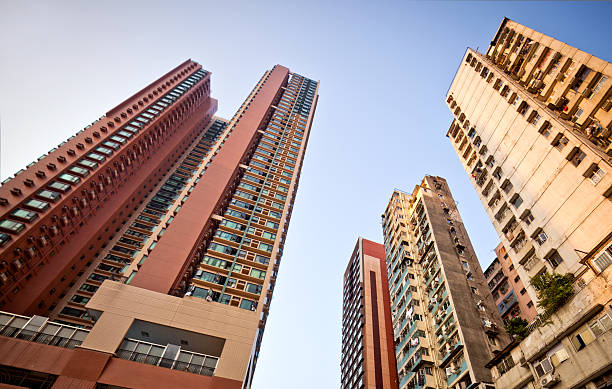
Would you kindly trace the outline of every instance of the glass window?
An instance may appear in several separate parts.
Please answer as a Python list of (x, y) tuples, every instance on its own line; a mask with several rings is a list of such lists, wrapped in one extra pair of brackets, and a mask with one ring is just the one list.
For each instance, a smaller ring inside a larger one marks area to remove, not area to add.
[(49, 185), (50, 188), (55, 189), (63, 193), (65, 193), (71, 189), (70, 185), (56, 181), (55, 181), (50, 184)]
[(118, 150), (120, 148), (120, 144), (115, 142), (108, 141), (104, 141), (106, 142), (103, 142), (103, 145), (107, 146), (115, 150)]
[(14, 233), (18, 233), (24, 229), (25, 229), (25, 225), (22, 223), (17, 222), (5, 219), (0, 221), (0, 228), (1, 228), (10, 232)]
[(34, 199), (30, 199), (24, 202), (24, 206), (27, 207), (34, 209), (43, 211), (50, 207), (49, 203), (42, 201)]
[(242, 299), (240, 303), (240, 308), (248, 310), (255, 311), (256, 309), (257, 304), (253, 301), (246, 299)]
[(98, 147), (95, 150), (107, 156), (109, 156), (113, 154), (113, 150), (105, 147), (100, 147), (102, 146)]
[(134, 135), (132, 133), (125, 131), (122, 130), (118, 131), (118, 134), (126, 138), (130, 138)]
[(61, 198), (61, 194), (53, 191), (47, 190), (41, 190), (36, 194), (37, 196), (51, 201), (51, 202), (55, 202), (57, 199)]
[(58, 175), (58, 178), (74, 184), (79, 183), (81, 179), (78, 177), (71, 174), (65, 173)]
[(78, 160), (78, 164), (82, 166), (84, 166), (90, 169), (94, 169), (98, 167), (98, 163), (88, 160), (84, 159), (79, 161)]
[(106, 160), (106, 158), (102, 155), (95, 153), (88, 153), (86, 156), (86, 157), (99, 162), (102, 162)]
[(13, 217), (24, 220), (30, 222), (36, 219), (39, 216), (34, 212), (22, 209), (15, 209), (11, 214)]
[(264, 279), (266, 273), (267, 272), (256, 269), (251, 269), (250, 275), (253, 277), (257, 278)]
[(246, 287), (246, 291), (252, 293), (256, 294), (260, 294), (262, 289), (262, 286), (257, 284), (249, 283), (247, 283)]
[(86, 169), (81, 167), (75, 166), (73, 166), (68, 169), (71, 173), (73, 173), (85, 177), (89, 175), (89, 170)]
[(0, 232), (0, 247), (2, 247), (12, 239), (8, 234)]
[(121, 144), (125, 144), (127, 142), (125, 138), (118, 136), (115, 135), (110, 137), (114, 142), (117, 142)]

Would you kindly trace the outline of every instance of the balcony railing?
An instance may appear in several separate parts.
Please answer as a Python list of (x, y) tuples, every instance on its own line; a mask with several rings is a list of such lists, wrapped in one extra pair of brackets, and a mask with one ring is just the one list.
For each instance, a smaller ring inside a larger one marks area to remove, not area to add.
[(213, 376), (218, 361), (217, 357), (207, 355), (181, 349), (174, 358), (164, 358), (166, 350), (166, 346), (133, 339), (125, 339), (121, 346), (115, 354), (118, 358), (161, 367), (208, 376)]
[(4, 312), (0, 312), (0, 336), (11, 337), (28, 341), (55, 346), (72, 349), (82, 344), (82, 343), (90, 331), (79, 328), (50, 321), (43, 317), (38, 316), (32, 317), (28, 317)]
[(200, 364), (189, 363), (171, 359), (162, 358), (162, 357), (139, 353), (126, 350), (118, 350), (116, 354), (118, 358), (156, 366), (165, 367), (170, 369), (183, 371), (201, 375), (212, 376), (215, 370), (215, 367), (207, 367)]

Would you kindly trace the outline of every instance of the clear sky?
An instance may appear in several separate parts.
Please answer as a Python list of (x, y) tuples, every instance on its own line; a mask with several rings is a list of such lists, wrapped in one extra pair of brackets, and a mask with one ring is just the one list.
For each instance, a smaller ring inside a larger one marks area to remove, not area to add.
[(241, 1), (1, 1), (0, 6), (0, 62), (1, 180), (11, 175), (189, 57), (212, 72), (212, 93), (219, 101), (219, 115), (230, 118), (265, 70), (279, 63), (302, 75), (321, 81), (320, 98), (316, 113), (255, 380), (254, 389), (338, 387), (341, 338), (341, 285), (343, 273), (358, 235), (382, 242), (380, 216), (394, 187), (409, 191), (427, 174), (444, 176), (448, 181), (483, 267), (491, 262), (498, 239), (445, 134), (452, 120), (443, 100), (466, 46), (486, 50), (504, 15), (608, 61), (612, 60), (611, 3), (536, 2), (443, 2)]

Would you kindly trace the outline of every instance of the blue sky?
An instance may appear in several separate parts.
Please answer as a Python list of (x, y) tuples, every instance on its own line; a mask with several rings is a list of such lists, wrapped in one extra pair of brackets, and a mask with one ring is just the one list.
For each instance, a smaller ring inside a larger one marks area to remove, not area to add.
[(380, 216), (394, 187), (409, 191), (427, 174), (444, 176), (448, 181), (483, 267), (491, 262), (498, 239), (445, 134), (452, 120), (443, 100), (466, 46), (484, 51), (505, 16), (609, 61), (612, 56), (609, 24), (612, 14), (612, 3), (539, 2), (352, 2), (311, 0), (298, 2), (225, 1), (221, 2), (115, 1), (96, 2), (42, 1), (0, 2), (0, 63), (1, 179), (8, 177), (188, 57), (212, 71), (212, 93), (219, 101), (219, 115), (230, 118), (264, 71), (279, 63), (298, 73), (321, 81), (320, 97), (254, 384), (255, 389), (291, 388), (338, 387), (341, 328), (341, 279), (358, 235), (382, 242)]

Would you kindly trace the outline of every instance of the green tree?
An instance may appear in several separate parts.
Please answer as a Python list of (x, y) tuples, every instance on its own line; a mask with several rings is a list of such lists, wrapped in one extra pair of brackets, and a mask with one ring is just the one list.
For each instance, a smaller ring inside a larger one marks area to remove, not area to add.
[(572, 274), (563, 275), (555, 273), (542, 273), (531, 278), (531, 283), (537, 292), (538, 302), (538, 306), (544, 309), (544, 315), (548, 316), (553, 313), (566, 303), (573, 294), (574, 293), (573, 284), (573, 280), (574, 278)]
[(527, 321), (520, 317), (512, 317), (506, 324), (506, 330), (515, 340), (520, 341), (525, 338), (529, 334), (528, 325)]

